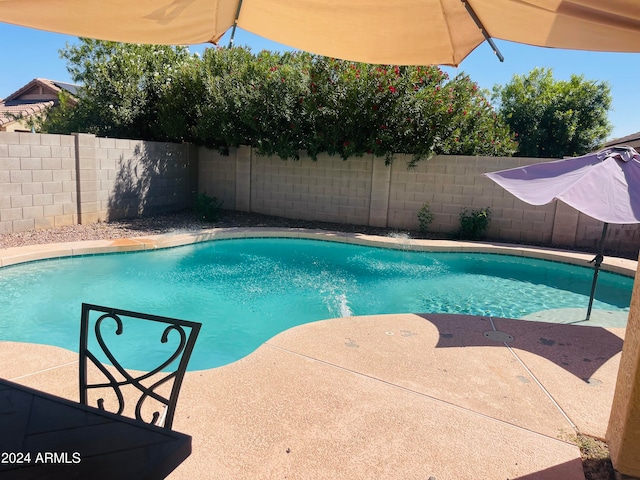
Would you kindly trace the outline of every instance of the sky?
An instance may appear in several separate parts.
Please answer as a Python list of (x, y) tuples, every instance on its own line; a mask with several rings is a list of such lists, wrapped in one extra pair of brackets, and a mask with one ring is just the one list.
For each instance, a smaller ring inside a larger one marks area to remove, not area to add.
[[(588, 52), (535, 47), (494, 40), (505, 59), (502, 64), (486, 42), (477, 47), (457, 68), (442, 67), (452, 76), (458, 73), (465, 73), (482, 88), (492, 89), (495, 84), (504, 85), (512, 79), (514, 74), (526, 75), (535, 67), (551, 67), (555, 80), (568, 80), (572, 74), (583, 75), (586, 80), (605, 81), (610, 85), (614, 105), (608, 116), (614, 128), (609, 138), (618, 138), (640, 131), (640, 90), (638, 86), (640, 78), (640, 54)], [(35, 78), (43, 78), (71, 83), (71, 78), (66, 69), (66, 62), (59, 57), (59, 52), (67, 44), (77, 43), (78, 38), (0, 23), (0, 37), (5, 39), (0, 70), (0, 98), (8, 96)], [(238, 29), (233, 44), (250, 46), (254, 54), (262, 50), (284, 51), (290, 48)], [(197, 45), (189, 47), (192, 52), (200, 52), (212, 45)], [(228, 32), (220, 42), (220, 46), (228, 46), (229, 36)]]

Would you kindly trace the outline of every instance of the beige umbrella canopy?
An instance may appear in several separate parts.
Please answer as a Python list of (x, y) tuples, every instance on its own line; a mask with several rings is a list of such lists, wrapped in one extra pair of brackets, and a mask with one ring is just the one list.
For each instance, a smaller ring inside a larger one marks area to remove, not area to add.
[(627, 0), (442, 0), (125, 0), (0, 0), (0, 21), (13, 24), (78, 36), (134, 43), (181, 44), (216, 43), (234, 23), (245, 30), (291, 47), (341, 59), (384, 64), (457, 65), (487, 37), (540, 46), (597, 51), (640, 52), (640, 2)]

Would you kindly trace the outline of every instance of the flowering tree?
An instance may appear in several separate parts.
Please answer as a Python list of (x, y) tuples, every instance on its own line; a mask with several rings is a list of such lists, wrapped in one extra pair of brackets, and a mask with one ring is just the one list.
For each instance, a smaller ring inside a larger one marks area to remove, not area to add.
[[(259, 153), (297, 159), (301, 151), (306, 151), (314, 160), (321, 151), (346, 158), (371, 153), (391, 161), (395, 153), (412, 153), (414, 163), (437, 153), (456, 154), (507, 155), (513, 152), (516, 146), (507, 127), (499, 119), (483, 92), (466, 76), (458, 76), (451, 80), (438, 67), (407, 67), (374, 65), (349, 62), (303, 53), (279, 54), (265, 51), (253, 56), (246, 48), (208, 50), (203, 57), (199, 74), (204, 93), (194, 115), (190, 113), (180, 117), (183, 124), (192, 123), (193, 136), (187, 140), (227, 151), (229, 147), (245, 144), (255, 147)], [(167, 97), (180, 98), (180, 91), (176, 91)]]
[(314, 159), (322, 152), (347, 158), (370, 153), (390, 161), (396, 153), (412, 154), (413, 163), (436, 154), (509, 155), (517, 148), (508, 128), (497, 116), (483, 92), (465, 75), (451, 79), (437, 67), (382, 66), (350, 62), (299, 52), (276, 53), (264, 51), (256, 55), (244, 48), (208, 48), (201, 59), (180, 48), (116, 44), (84, 39), (81, 46), (68, 48), (63, 55), (69, 62), (75, 81), (85, 81), (82, 99), (96, 115), (83, 117), (89, 131), (100, 134), (121, 135), (153, 140), (187, 141), (228, 152), (230, 147), (248, 144), (264, 155), (277, 155), (284, 159), (297, 159), (304, 150)]

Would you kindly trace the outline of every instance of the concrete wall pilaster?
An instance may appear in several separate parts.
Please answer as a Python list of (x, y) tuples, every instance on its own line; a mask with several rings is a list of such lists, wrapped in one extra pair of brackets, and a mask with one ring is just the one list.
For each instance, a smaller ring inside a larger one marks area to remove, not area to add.
[(252, 161), (252, 149), (245, 146), (235, 149), (236, 166), (235, 171), (236, 175), (235, 182), (236, 189), (235, 196), (235, 211), (251, 212), (251, 183)]
[(101, 216), (101, 211), (100, 204), (98, 199), (100, 190), (100, 181), (98, 178), (98, 161), (96, 158), (96, 139), (95, 135), (89, 134), (74, 134), (75, 141), (76, 167), (76, 200), (77, 224), (84, 224), (93, 223), (106, 220), (106, 215)]
[(380, 227), (387, 227), (392, 165), (385, 165), (385, 163), (380, 161), (371, 161), (372, 169), (372, 174), (370, 200), (369, 221), (369, 225)]
[(573, 208), (562, 202), (554, 202), (555, 212), (553, 224), (552, 243), (558, 245), (563, 245), (571, 247), (575, 246), (576, 242), (576, 235), (578, 226), (579, 216)]

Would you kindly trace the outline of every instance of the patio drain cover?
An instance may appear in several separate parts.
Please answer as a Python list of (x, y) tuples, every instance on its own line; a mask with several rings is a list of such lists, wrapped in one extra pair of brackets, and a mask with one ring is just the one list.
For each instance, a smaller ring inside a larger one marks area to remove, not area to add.
[(486, 339), (502, 343), (508, 343), (514, 340), (513, 336), (501, 331), (488, 331), (483, 333)]

